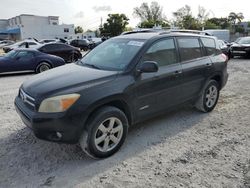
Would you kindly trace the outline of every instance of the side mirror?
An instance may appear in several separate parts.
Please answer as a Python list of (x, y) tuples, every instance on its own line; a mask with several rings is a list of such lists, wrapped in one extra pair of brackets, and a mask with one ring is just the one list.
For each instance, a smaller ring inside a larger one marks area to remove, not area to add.
[(156, 62), (152, 61), (146, 61), (142, 63), (139, 65), (138, 71), (142, 73), (150, 73), (157, 72), (158, 70), (158, 64)]

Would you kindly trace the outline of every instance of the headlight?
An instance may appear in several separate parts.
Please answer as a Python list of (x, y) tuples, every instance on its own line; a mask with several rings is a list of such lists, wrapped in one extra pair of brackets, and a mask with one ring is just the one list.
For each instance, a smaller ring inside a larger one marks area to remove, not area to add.
[(49, 98), (43, 100), (40, 106), (38, 111), (40, 112), (49, 113), (63, 112), (67, 110), (69, 108), (77, 101), (80, 96), (79, 94), (70, 94), (66, 95), (62, 95)]

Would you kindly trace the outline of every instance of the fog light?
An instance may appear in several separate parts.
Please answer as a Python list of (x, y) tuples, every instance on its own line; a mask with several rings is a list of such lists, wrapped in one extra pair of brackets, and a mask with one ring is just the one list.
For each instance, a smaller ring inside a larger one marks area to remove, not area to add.
[(63, 137), (62, 136), (62, 134), (60, 132), (56, 132), (56, 136), (59, 138)]

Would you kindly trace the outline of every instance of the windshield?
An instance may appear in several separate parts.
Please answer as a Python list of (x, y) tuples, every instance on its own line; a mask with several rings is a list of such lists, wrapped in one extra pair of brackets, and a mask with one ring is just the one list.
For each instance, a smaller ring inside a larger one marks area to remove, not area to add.
[(237, 40), (237, 43), (242, 44), (250, 44), (250, 37), (245, 37), (247, 38), (243, 37), (245, 38), (241, 38)]
[(82, 65), (89, 66), (100, 69), (109, 70), (124, 70), (125, 68), (130, 62), (136, 54), (140, 49), (144, 43), (144, 40), (130, 39), (109, 39), (95, 48), (82, 58), (81, 63), (82, 61)]
[(5, 53), (5, 57), (14, 58), (16, 56), (17, 52), (14, 50), (11, 51), (6, 54)]

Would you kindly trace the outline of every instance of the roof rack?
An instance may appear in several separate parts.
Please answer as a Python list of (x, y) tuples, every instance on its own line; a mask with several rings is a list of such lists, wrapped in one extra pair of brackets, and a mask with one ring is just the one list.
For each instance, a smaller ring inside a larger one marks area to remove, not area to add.
[(159, 29), (140, 29), (138, 30), (131, 31), (125, 32), (124, 32), (120, 35), (125, 35), (137, 33), (152, 33), (164, 31), (165, 30)]
[(184, 29), (176, 30), (178, 29), (171, 30), (170, 28), (170, 32), (174, 32), (185, 33), (189, 33), (202, 35), (206, 35), (211, 36), (209, 33), (203, 31), (197, 30), (188, 30)]
[(124, 32), (120, 35), (125, 35), (137, 33), (159, 33), (159, 35), (161, 35), (168, 34), (173, 32), (180, 33), (189, 33), (193, 34), (206, 35), (210, 36), (212, 35), (208, 33), (203, 31), (198, 30), (194, 30), (178, 29), (180, 30), (176, 29), (170, 29), (166, 30), (162, 29), (141, 29), (139, 30)]

